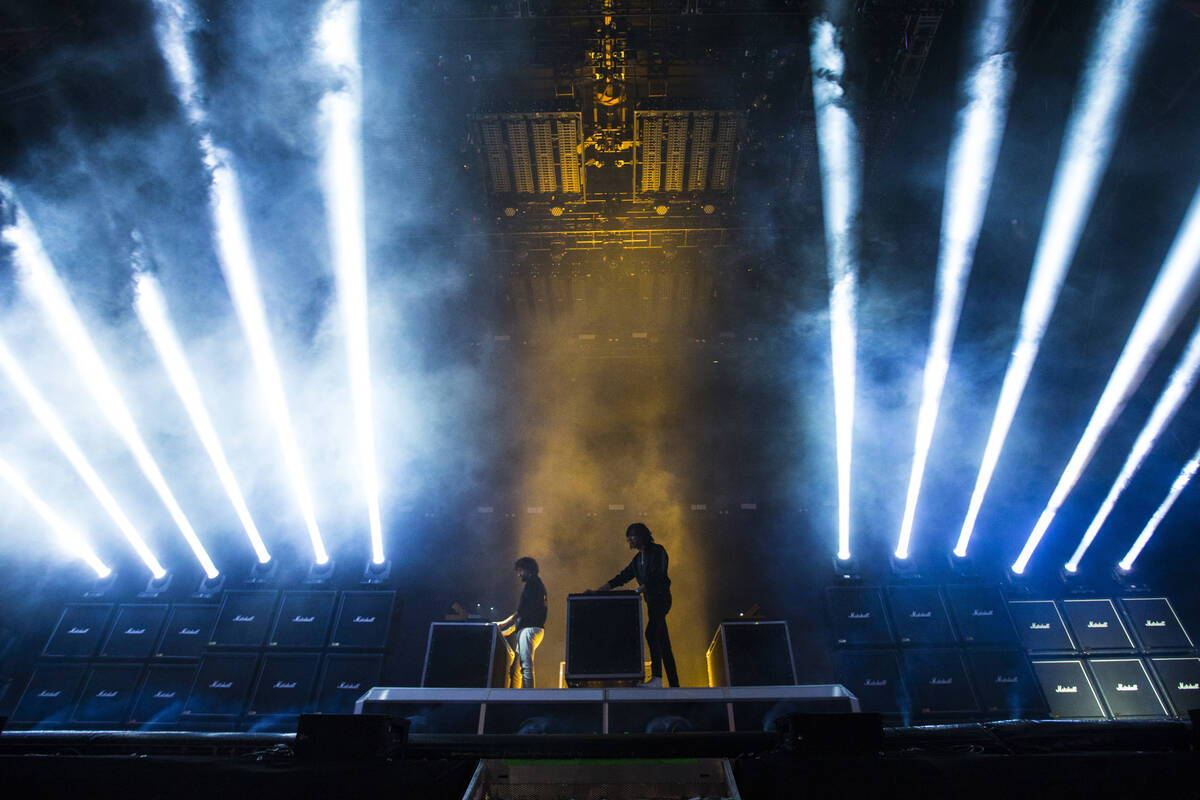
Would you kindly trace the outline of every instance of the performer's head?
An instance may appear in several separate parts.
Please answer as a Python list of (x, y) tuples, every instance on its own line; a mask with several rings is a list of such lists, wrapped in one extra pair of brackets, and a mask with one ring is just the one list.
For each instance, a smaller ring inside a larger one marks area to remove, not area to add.
[(521, 557), (515, 561), (514, 567), (522, 580), (526, 580), (530, 577), (538, 575), (538, 565), (535, 559), (531, 557)]
[(648, 527), (640, 522), (629, 525), (625, 533), (630, 549), (636, 549), (641, 550), (654, 541), (651, 533)]

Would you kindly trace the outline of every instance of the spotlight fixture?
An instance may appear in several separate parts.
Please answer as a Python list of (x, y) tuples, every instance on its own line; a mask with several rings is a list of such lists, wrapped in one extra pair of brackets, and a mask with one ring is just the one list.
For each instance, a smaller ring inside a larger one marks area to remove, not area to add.
[(905, 582), (910, 582), (923, 580), (925, 576), (925, 571), (917, 561), (910, 557), (900, 557), (893, 553), (889, 557), (889, 566), (892, 577), (897, 580)]
[(360, 583), (364, 585), (375, 585), (385, 583), (390, 576), (391, 568), (391, 564), (390, 560), (385, 560), (378, 563), (372, 561), (368, 561), (361, 578)]
[(137, 596), (142, 599), (152, 599), (157, 598), (169, 588), (172, 582), (173, 577), (172, 573), (167, 572), (161, 576), (151, 577), (148, 581), (145, 587)]
[(1114, 565), (1111, 575), (1113, 579), (1120, 588), (1123, 594), (1133, 594), (1144, 595), (1153, 593), (1152, 588), (1138, 578), (1132, 568), (1126, 569), (1119, 563)]
[(206, 577), (202, 579), (197, 589), (192, 595), (192, 599), (211, 599), (220, 593), (223, 589), (225, 582), (225, 577), (223, 573), (213, 578)]
[(311, 565), (305, 578), (304, 583), (310, 585), (323, 585), (329, 583), (333, 576), (335, 563), (332, 559), (328, 559), (323, 562), (315, 562)]
[(948, 556), (948, 562), (951, 573), (959, 580), (965, 582), (979, 582), (983, 580), (983, 571), (975, 558), (967, 556), (960, 556), (952, 552)]
[(861, 571), (859, 563), (857, 559), (852, 557), (840, 558), (835, 556), (832, 560), (833, 568), (833, 573), (836, 580), (842, 583), (858, 583), (862, 581)]
[(110, 571), (107, 575), (97, 578), (92, 584), (90, 588), (83, 593), (83, 597), (88, 600), (103, 598), (113, 591), (117, 575), (116, 572)]
[(267, 562), (256, 561), (252, 564), (249, 575), (246, 581), (247, 584), (263, 585), (272, 583), (275, 579), (278, 571), (278, 559), (273, 559)]
[(1077, 570), (1073, 571), (1061, 566), (1057, 574), (1066, 594), (1074, 596), (1089, 596), (1097, 594), (1088, 578)]

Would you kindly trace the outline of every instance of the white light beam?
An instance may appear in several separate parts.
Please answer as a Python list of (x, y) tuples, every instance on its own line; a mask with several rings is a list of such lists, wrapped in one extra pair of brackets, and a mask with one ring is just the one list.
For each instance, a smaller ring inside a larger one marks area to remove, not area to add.
[(324, 565), (329, 559), (317, 522), (311, 494), (291, 420), (282, 380), (265, 316), (249, 234), (242, 205), (238, 180), (229, 154), (215, 145), (208, 130), (193, 62), (187, 48), (186, 33), (192, 22), (192, 15), (183, 0), (155, 0), (159, 18), (156, 30), (160, 47), (186, 114), (198, 131), (204, 160), (212, 179), (209, 196), (219, 262), (251, 351), (264, 401), (275, 428), (285, 468), (307, 529), (316, 562)]
[(330, 0), (323, 12), (317, 40), (320, 54), (342, 81), (340, 88), (329, 91), (320, 102), (326, 133), (323, 178), (333, 260), (343, 321), (354, 410), (361, 478), (366, 501), (373, 563), (385, 562), (380, 515), (371, 383), (364, 208), (363, 165), (361, 148), (362, 82), (358, 40), (360, 12), (358, 0)]
[(971, 71), (964, 83), (965, 103), (958, 113), (957, 132), (949, 154), (937, 278), (936, 305), (925, 369), (910, 478), (896, 556), (907, 559), (915, 514), (966, 289), (1002, 139), (1013, 82), (1012, 55), (1002, 52), (1010, 32), (1009, 0), (990, 0), (974, 40)]
[(1068, 123), (1020, 318), (1018, 338), (1007, 368), (981, 465), (955, 550), (965, 552), (979, 512), (1074, 254), (1116, 139), (1118, 125), (1132, 81), (1154, 0), (1110, 0), (1088, 55), (1081, 85)]
[(68, 353), (106, 419), (125, 443), (147, 480), (152, 486), (208, 576), (216, 577), (219, 573), (188, 519), (179, 505), (153, 457), (150, 453), (123, 399), (119, 393), (43, 247), (31, 221), (21, 206), (14, 202), (15, 224), (5, 229), (3, 236), (14, 248), (22, 287), (38, 302), (52, 329)]
[(830, 292), (831, 348), (834, 391), (838, 486), (838, 559), (849, 559), (851, 467), (856, 373), (857, 222), (859, 211), (860, 178), (857, 128), (846, 106), (844, 81), (845, 59), (839, 43), (840, 33), (831, 21), (819, 19), (812, 24), (810, 51), (819, 158), (822, 176), (824, 220)]
[(1131, 332), (1093, 413), (1061, 477), (1012, 569), (1018, 573), (1023, 571), (1060, 507), (1076, 484), (1103, 437), (1140, 383), (1160, 350), (1173, 333), (1200, 288), (1200, 192), (1198, 192)]
[(1154, 513), (1130, 549), (1119, 563), (1121, 569), (1128, 571), (1132, 569), (1134, 563), (1180, 495), (1200, 467), (1200, 450), (1197, 451), (1178, 475), (1170, 488), (1167, 496), (1159, 507)]
[(96, 554), (91, 546), (81, 534), (65, 522), (35, 493), (21, 474), (1, 457), (0, 459), (0, 477), (29, 502), (51, 530), (58, 537), (60, 545), (68, 552), (80, 558), (94, 570), (99, 578), (104, 578), (111, 574), (111, 570)]
[(182, 347), (171, 323), (166, 304), (157, 280), (150, 273), (140, 272), (135, 275), (135, 308), (142, 323), (156, 349), (176, 391), (180, 398), (231, 502), (260, 563), (270, 562), (270, 556), (248, 509), (237, 481), (228, 463), (218, 435), (205, 406), (202, 394), (188, 363)]
[(22, 397), (33, 413), (88, 487), (155, 578), (162, 578), (167, 573), (149, 548), (140, 533), (128, 518), (79, 447), (48, 404), (34, 386), (21, 366), (4, 342), (0, 339), (0, 368)]

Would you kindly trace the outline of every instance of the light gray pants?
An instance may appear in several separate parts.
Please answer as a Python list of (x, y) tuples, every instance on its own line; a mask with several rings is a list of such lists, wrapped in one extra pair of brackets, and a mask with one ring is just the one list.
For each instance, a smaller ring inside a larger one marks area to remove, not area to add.
[(520, 630), (517, 635), (517, 650), (520, 680), (520, 687), (517, 686), (517, 669), (514, 670), (513, 688), (534, 688), (534, 653), (543, 638), (544, 628), (527, 627)]

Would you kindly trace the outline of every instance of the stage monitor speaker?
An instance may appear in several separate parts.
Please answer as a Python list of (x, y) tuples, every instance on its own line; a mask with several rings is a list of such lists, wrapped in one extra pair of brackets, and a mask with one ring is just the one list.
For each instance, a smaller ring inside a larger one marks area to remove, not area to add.
[(603, 733), (604, 709), (602, 690), (577, 690), (567, 693), (552, 689), (497, 690), (489, 692), (484, 709), (483, 734), (562, 734), (595, 735)]
[(169, 658), (198, 659), (202, 654), (211, 640), (219, 609), (216, 605), (187, 605), (173, 605), (168, 614), (163, 634), (156, 653), (156, 657)]
[(129, 721), (134, 724), (150, 727), (171, 727), (179, 722), (187, 699), (195, 680), (197, 669), (196, 665), (151, 664), (138, 692)]
[(948, 605), (962, 643), (969, 646), (1018, 647), (1019, 640), (1001, 590), (994, 586), (952, 585), (944, 588)]
[[(768, 732), (776, 730), (777, 724), (787, 714), (838, 714), (859, 712), (862, 708), (858, 701), (846, 687), (839, 685), (820, 685), (816, 686), (772, 687), (738, 687), (724, 690), (730, 707), (731, 729), (735, 731), (756, 731)], [(852, 653), (856, 656), (863, 653)]]
[(282, 648), (319, 649), (325, 647), (336, 601), (336, 591), (284, 591), (279, 613), (269, 639), (269, 646)]
[(257, 648), (262, 646), (270, 627), (278, 598), (278, 591), (229, 591), (224, 594), (224, 600), (209, 644), (213, 646), (229, 647)]
[(1200, 708), (1200, 658), (1192, 657), (1159, 657), (1149, 659), (1151, 667), (1157, 676), (1165, 694), (1171, 705), (1175, 716), (1181, 719), (1188, 719), (1188, 710)]
[(92, 666), (85, 683), (72, 718), (74, 722), (92, 725), (101, 724), (121, 725), (127, 721), (143, 672), (143, 665), (128, 665), (104, 664)]
[(1169, 712), (1159, 695), (1143, 662), (1137, 658), (1093, 658), (1087, 662), (1100, 693), (1113, 719), (1161, 719), (1169, 716)]
[(634, 688), (606, 690), (608, 705), (608, 734), (643, 734), (729, 732), (731, 728), (728, 703), (722, 689), (705, 688), (691, 689), (676, 688), (668, 689)]
[(1034, 659), (1032, 666), (1048, 705), (1051, 717), (1069, 719), (1104, 719), (1106, 715), (1094, 686), (1080, 659)]
[(967, 653), (967, 659), (973, 684), (983, 713), (990, 715), (999, 715), (1005, 718), (1037, 718), (1045, 715), (1048, 709), (1027, 657), (1023, 651), (1012, 649), (1008, 650), (972, 650)]
[(1072, 653), (1077, 649), (1064, 620), (1055, 602), (1051, 600), (1028, 600), (1024, 601), (1009, 601), (1008, 607), (1019, 637), (1021, 646), (1029, 652), (1035, 654)]
[(720, 624), (706, 654), (710, 687), (795, 685), (796, 677), (791, 640), (787, 622), (782, 620), (727, 620)]
[(144, 660), (150, 658), (154, 651), (167, 614), (168, 606), (159, 604), (143, 605), (124, 604), (119, 606), (112, 629), (100, 650), (101, 657), (131, 660)]
[(295, 751), (298, 758), (310, 761), (358, 761), (383, 760), (403, 746), (407, 736), (407, 725), (383, 715), (338, 715), (304, 714), (299, 717), (295, 742)]
[(329, 645), (330, 648), (372, 650), (383, 650), (387, 643), (396, 600), (395, 591), (346, 591), (342, 595)]
[(512, 661), (511, 651), (500, 635), (498, 627), (491, 623), (457, 622), (435, 622), (430, 625), (421, 684), (425, 687), (503, 688), (508, 685), (509, 667)]
[(251, 654), (208, 654), (201, 659), (193, 687), (183, 712), (185, 717), (199, 718), (203, 717), (229, 719), (241, 717), (245, 711), (246, 702), (254, 680), (258, 656)]
[(1141, 650), (1148, 653), (1192, 651), (1195, 646), (1180, 621), (1168, 599), (1164, 597), (1153, 598), (1125, 598), (1120, 601), (1131, 623), (1132, 628)]
[(252, 717), (284, 716), (293, 717), (307, 711), (317, 676), (320, 658), (319, 654), (270, 654), (265, 657), (246, 715)]
[(879, 589), (860, 587), (832, 587), (827, 590), (827, 601), (835, 643), (840, 646), (886, 647), (893, 645), (894, 639), (885, 617), (881, 595)]
[(35, 668), (23, 693), (9, 719), (11, 723), (41, 727), (60, 727), (69, 721), (85, 672), (85, 665), (43, 665)]
[(113, 608), (112, 604), (72, 604), (65, 607), (43, 652), (44, 656), (63, 657), (88, 658), (94, 655), (102, 639)]
[(572, 594), (567, 597), (565, 678), (569, 684), (589, 680), (620, 680), (641, 681), (643, 677), (644, 652), (642, 602), (640, 595), (635, 592), (620, 591), (590, 594)]
[(366, 692), (378, 683), (383, 665), (383, 657), (379, 655), (358, 655), (337, 654), (326, 656), (318, 686), (315, 707), (317, 712), (328, 714), (354, 713), (357, 700)]
[(862, 711), (876, 712), (893, 715), (906, 714), (910, 711), (910, 703), (902, 680), (899, 662), (895, 650), (880, 651), (839, 651), (833, 655), (838, 682), (858, 698)]
[(464, 734), (475, 735), (481, 733), (483, 703), (490, 689), (443, 688), (439, 689), (410, 687), (381, 689), (371, 694), (386, 694), (385, 698), (375, 702), (369, 697), (363, 699), (360, 714), (382, 714), (395, 719), (408, 720), (410, 733), (433, 734)]
[(1112, 601), (1108, 599), (1069, 599), (1061, 601), (1064, 615), (1081, 650), (1086, 653), (1131, 653), (1135, 649), (1132, 641)]
[(898, 645), (949, 645), (956, 641), (944, 603), (937, 588), (924, 586), (888, 587), (886, 594), (891, 614), (892, 626)]
[(978, 713), (979, 706), (970, 684), (961, 653), (956, 650), (932, 649), (910, 649), (902, 653), (906, 685), (909, 689), (913, 711), (918, 714), (931, 717), (942, 717)]

